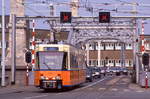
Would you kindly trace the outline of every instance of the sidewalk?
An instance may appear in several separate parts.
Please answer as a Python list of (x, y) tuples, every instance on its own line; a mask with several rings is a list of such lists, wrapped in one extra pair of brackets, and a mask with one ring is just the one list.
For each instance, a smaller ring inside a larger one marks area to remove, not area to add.
[(0, 94), (14, 93), (20, 93), (26, 91), (27, 91), (40, 90), (34, 86), (20, 86), (12, 85), (14, 86), (1, 87), (0, 88)]

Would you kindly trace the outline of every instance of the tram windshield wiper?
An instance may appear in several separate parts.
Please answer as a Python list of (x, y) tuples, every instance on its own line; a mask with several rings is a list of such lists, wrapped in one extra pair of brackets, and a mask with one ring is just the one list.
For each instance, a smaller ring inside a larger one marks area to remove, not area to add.
[(44, 66), (45, 64), (50, 71), (51, 69), (46, 62), (43, 62)]

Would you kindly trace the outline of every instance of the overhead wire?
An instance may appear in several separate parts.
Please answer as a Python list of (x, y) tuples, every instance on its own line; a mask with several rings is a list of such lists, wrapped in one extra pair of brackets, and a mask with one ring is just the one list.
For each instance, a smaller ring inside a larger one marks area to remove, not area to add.
[[(34, 9), (29, 7), (30, 6), (25, 6), (26, 8), (35, 13), (39, 15), (40, 16), (44, 14), (40, 12), (39, 11), (35, 10)], [(17, 4), (24, 5), (24, 3), (16, 2)]]
[[(92, 1), (87, 0), (83, 1), (85, 0), (81, 0), (80, 3), (79, 8), (83, 8), (87, 9), (84, 11), (92, 12), (93, 14), (93, 10), (101, 11), (99, 10), (104, 11), (110, 11), (118, 13), (122, 12), (118, 10), (120, 9), (119, 8), (113, 9), (109, 9), (105, 8), (107, 9), (101, 8), (103, 9), (96, 7), (99, 6), (113, 6), (115, 5), (120, 6), (118, 5), (123, 6), (121, 5), (128, 6), (132, 6), (134, 5), (140, 7), (144, 7), (142, 6), (146, 7), (150, 7), (150, 5), (146, 4), (148, 5), (137, 4), (139, 3), (133, 3), (125, 1), (119, 0), (114, 0), (120, 2), (119, 4), (107, 3), (100, 3)], [(42, 3), (43, 4), (47, 4), (47, 5), (52, 2), (53, 2), (54, 5), (59, 5), (57, 6), (64, 5), (72, 6), (72, 2), (65, 2), (67, 1), (63, 2), (65, 1), (61, 2), (58, 2), (58, 0), (57, 1), (55, 0), (40, 0), (40, 2), (36, 0), (36, 1), (37, 2), (33, 1), (30, 3), (26, 3), (26, 5), (31, 4), (38, 4)], [(34, 12), (38, 13), (39, 14), (41, 13), (39, 12), (34, 10)], [(130, 12), (123, 12), (126, 13), (132, 13), (132, 11), (128, 11)], [(31, 10), (33, 8), (31, 8), (27, 6), (26, 7)]]

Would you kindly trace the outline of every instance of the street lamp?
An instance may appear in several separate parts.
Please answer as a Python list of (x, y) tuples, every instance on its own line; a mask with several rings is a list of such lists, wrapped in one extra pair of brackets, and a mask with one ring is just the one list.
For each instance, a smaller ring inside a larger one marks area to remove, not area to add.
[(2, 59), (1, 63), (2, 69), (2, 77), (1, 84), (4, 88), (5, 84), (5, 0), (2, 0)]

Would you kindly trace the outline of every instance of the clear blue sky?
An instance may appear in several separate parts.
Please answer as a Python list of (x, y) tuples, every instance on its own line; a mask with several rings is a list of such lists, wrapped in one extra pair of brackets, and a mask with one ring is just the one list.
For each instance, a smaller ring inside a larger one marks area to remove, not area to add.
[[(139, 4), (149, 4), (149, 6), (137, 6), (138, 12), (140, 12), (136, 15), (143, 16), (150, 16), (150, 0), (81, 0), (79, 1), (83, 4), (85, 4), (86, 1), (89, 1), (86, 4), (86, 5), (96, 8), (94, 13), (96, 13), (93, 15), (97, 16), (99, 11), (111, 11), (111, 13), (112, 16), (119, 16), (124, 15), (129, 16), (133, 14), (123, 12), (126, 10), (127, 11), (131, 11), (132, 9), (132, 7), (130, 6), (126, 7), (128, 6), (120, 6), (116, 7), (118, 8), (118, 13), (117, 13), (114, 11), (111, 10), (114, 10), (115, 8), (114, 4), (118, 4), (122, 3), (126, 4), (135, 2)], [(48, 6), (44, 6), (38, 7), (40, 6), (28, 5), (30, 4), (26, 5), (26, 15), (32, 15), (30, 16), (37, 15), (42, 15), (49, 16), (49, 8)], [(56, 16), (59, 16), (60, 11), (70, 11), (70, 6), (64, 5), (60, 5), (56, 7)], [(32, 3), (36, 1), (36, 2), (39, 1), (54, 1), (56, 3), (68, 2), (72, 0), (26, 0), (26, 2), (28, 2)], [(91, 16), (92, 14), (92, 13), (88, 11), (87, 12), (85, 8), (80, 8), (79, 11), (79, 15), (82, 16)], [(150, 30), (150, 22), (149, 20), (146, 20), (145, 28), (145, 32), (146, 34), (150, 34), (149, 32)], [(10, 0), (5, 0), (6, 4), (6, 13), (8, 16), (10, 8), (9, 6), (10, 6), (9, 4)], [(102, 3), (106, 3), (113, 4), (113, 6), (99, 5)], [(1, 4), (2, 0), (0, 0), (0, 7), (2, 7)], [(1, 9), (0, 12), (1, 14)]]

